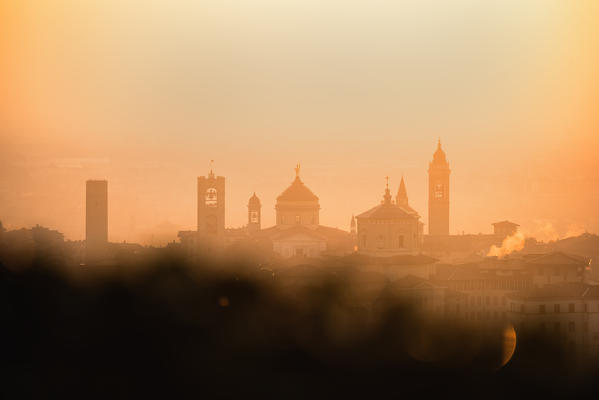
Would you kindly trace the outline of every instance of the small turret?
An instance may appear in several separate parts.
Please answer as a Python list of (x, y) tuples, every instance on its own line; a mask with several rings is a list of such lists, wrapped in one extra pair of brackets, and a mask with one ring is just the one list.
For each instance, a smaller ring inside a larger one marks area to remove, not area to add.
[(261, 203), (255, 192), (250, 198), (248, 202), (248, 231), (251, 235), (261, 230)]

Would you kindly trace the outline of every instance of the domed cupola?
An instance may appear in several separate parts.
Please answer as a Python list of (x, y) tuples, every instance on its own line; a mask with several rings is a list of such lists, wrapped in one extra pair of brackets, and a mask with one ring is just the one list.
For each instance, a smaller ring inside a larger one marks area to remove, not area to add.
[(296, 175), (294, 180), (289, 187), (282, 192), (277, 198), (276, 206), (275, 206), (277, 217), (277, 225), (281, 227), (301, 225), (317, 227), (319, 223), (319, 199), (302, 181), (299, 176), (300, 168), (299, 163), (295, 169)]

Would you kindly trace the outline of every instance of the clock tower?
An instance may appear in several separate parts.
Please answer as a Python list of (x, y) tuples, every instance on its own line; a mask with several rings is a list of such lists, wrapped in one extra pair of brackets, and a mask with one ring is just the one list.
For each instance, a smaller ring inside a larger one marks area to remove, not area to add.
[(429, 213), (428, 217), (429, 229), (429, 235), (440, 236), (449, 235), (449, 183), (450, 169), (445, 153), (442, 149), (440, 139), (439, 139), (437, 149), (433, 155), (433, 159), (429, 164), (428, 175), (429, 173)]

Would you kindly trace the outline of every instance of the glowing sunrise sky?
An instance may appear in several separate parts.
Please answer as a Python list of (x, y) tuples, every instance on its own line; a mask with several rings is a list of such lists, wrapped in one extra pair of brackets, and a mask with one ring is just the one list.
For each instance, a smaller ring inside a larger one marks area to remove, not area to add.
[(350, 217), (379, 203), (387, 174), (395, 194), (403, 173), (411, 203), (427, 224), (427, 168), (440, 136), (451, 166), (451, 232), (490, 232), (492, 222), (505, 219), (520, 223), (525, 231), (549, 238), (599, 229), (599, 1), (340, 1), (307, 0), (183, 1), (4, 1), (0, 4), (0, 219), (9, 230), (38, 223), (64, 232), (68, 239), (83, 239), (85, 180), (103, 178), (109, 180), (109, 239), (158, 244), (181, 229), (195, 229), (196, 177), (208, 173), (209, 159), (215, 159), (215, 172), (227, 178), (227, 227), (246, 223), (247, 201), (255, 190), (263, 203), (263, 227), (274, 224), (274, 199), (293, 180), (295, 163), (302, 163), (302, 179), (320, 198), (322, 224), (348, 229)]

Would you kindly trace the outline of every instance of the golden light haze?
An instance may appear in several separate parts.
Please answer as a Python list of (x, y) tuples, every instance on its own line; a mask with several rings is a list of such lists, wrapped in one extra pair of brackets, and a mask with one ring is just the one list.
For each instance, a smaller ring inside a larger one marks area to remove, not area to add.
[(227, 177), (227, 227), (245, 224), (247, 200), (255, 190), (263, 205), (263, 226), (274, 224), (274, 199), (293, 180), (295, 163), (302, 162), (302, 179), (320, 198), (322, 224), (348, 229), (350, 217), (380, 202), (387, 174), (394, 193), (403, 173), (411, 205), (427, 220), (427, 166), (440, 136), (451, 166), (451, 232), (491, 232), (491, 222), (507, 219), (519, 223), (527, 233), (545, 232), (547, 237), (599, 230), (599, 118), (599, 3), (595, 1), (325, 1), (128, 1), (3, 1), (0, 11), (0, 219), (9, 229), (38, 223), (62, 231), (71, 239), (83, 239), (85, 179), (109, 180), (109, 239), (160, 243), (173, 238), (177, 230), (195, 227), (196, 177), (208, 173), (209, 160), (214, 158), (216, 173)]

